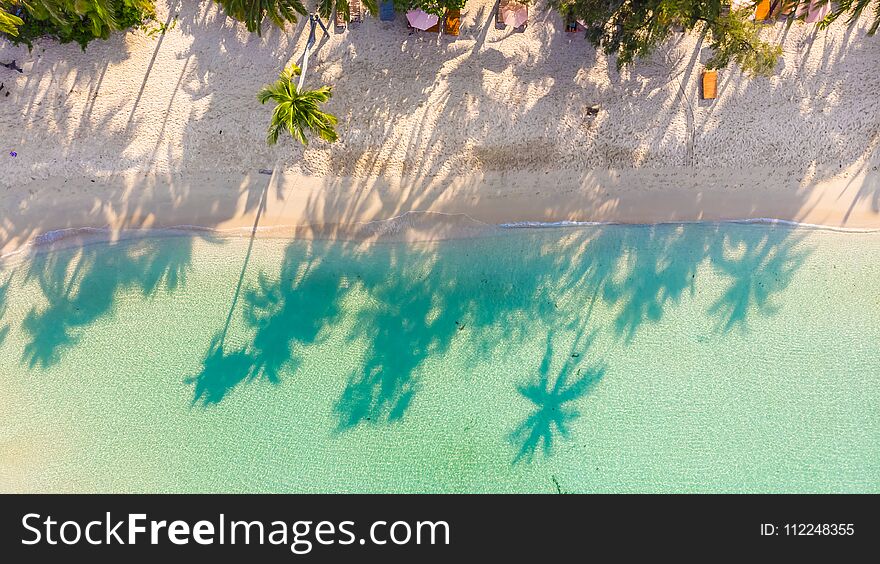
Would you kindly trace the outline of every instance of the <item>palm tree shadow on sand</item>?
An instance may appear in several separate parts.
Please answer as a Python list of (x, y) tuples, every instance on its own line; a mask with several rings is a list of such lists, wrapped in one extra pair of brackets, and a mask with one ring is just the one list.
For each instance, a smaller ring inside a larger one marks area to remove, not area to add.
[[(531, 463), (539, 452), (548, 457), (552, 455), (557, 435), (565, 440), (571, 436), (570, 426), (581, 414), (576, 402), (584, 398), (605, 375), (606, 369), (605, 364), (598, 364), (583, 368), (578, 368), (579, 353), (571, 353), (563, 366), (554, 378), (550, 375), (554, 353), (551, 338), (548, 334), (546, 351), (539, 368), (539, 375), (537, 380), (518, 386), (519, 393), (535, 405), (532, 412), (510, 435), (510, 442), (519, 448), (512, 464), (523, 462)], [(587, 337), (586, 348), (595, 335), (594, 331)], [(576, 342), (572, 350), (578, 350), (586, 347), (578, 347)]]

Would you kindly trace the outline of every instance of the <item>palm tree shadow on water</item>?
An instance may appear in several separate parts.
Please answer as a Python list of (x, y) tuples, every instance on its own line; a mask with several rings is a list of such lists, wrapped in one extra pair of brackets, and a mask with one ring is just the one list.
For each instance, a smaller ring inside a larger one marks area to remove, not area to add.
[(25, 279), (26, 283), (36, 281), (46, 302), (45, 306), (33, 305), (22, 322), (22, 328), (31, 339), (24, 347), (22, 362), (32, 367), (48, 368), (60, 362), (64, 352), (77, 345), (90, 326), (114, 314), (118, 297), (127, 292), (138, 290), (145, 297), (154, 296), (158, 291), (172, 292), (184, 286), (192, 258), (192, 249), (196, 235), (174, 238), (173, 244), (147, 239), (138, 239), (102, 244), (85, 244), (81, 247), (48, 252), (35, 256), (29, 264)]
[(768, 317), (778, 312), (778, 307), (773, 300), (779, 293), (787, 288), (811, 251), (801, 245), (806, 236), (788, 227), (775, 227), (758, 231), (754, 230), (726, 232), (714, 238), (708, 252), (714, 266), (731, 284), (708, 309), (709, 315), (717, 318), (716, 329), (720, 332), (726, 333), (737, 327), (742, 331), (746, 331), (749, 314), (761, 314)]
[[(734, 276), (734, 287), (767, 285), (760, 279), (781, 268), (780, 282), (763, 293), (733, 291), (722, 293), (717, 303), (772, 316), (773, 308), (756, 307), (784, 288), (803, 262), (805, 254), (793, 232), (744, 225), (731, 230), (714, 226), (598, 227), (572, 237), (572, 243), (559, 246), (551, 236), (549, 247), (529, 241), (506, 249), (506, 262), (474, 260), (495, 248), (490, 240), (468, 242), (470, 258), (452, 242), (420, 250), (403, 244), (367, 245), (343, 241), (297, 241), (288, 245), (277, 276), (261, 272), (250, 286), (242, 273), (225, 325), (211, 343), (199, 374), (186, 380), (193, 385), (193, 404), (218, 404), (235, 386), (261, 378), (275, 385), (302, 368), (300, 355), (311, 345), (323, 342), (332, 334), (342, 338), (346, 348), (336, 354), (358, 358), (332, 408), (339, 433), (364, 425), (394, 424), (403, 420), (422, 388), (427, 360), (442, 357), (458, 338), (464, 338), (474, 355), (485, 356), (533, 335), (536, 327), (575, 329), (575, 340), (563, 364), (554, 358), (554, 339), (549, 336), (536, 378), (514, 386), (533, 407), (508, 439), (517, 449), (513, 462), (518, 464), (553, 455), (561, 440), (569, 438), (582, 413), (579, 405), (607, 374), (604, 361), (586, 362), (586, 353), (598, 332), (606, 332), (628, 346), (645, 322), (656, 323), (685, 293), (696, 294), (698, 274), (709, 268), (722, 276)], [(230, 347), (225, 336), (235, 310), (255, 332), (242, 346)], [(740, 254), (720, 253), (716, 248), (726, 238), (750, 249)], [(612, 316), (593, 320), (592, 312), (598, 300)], [(342, 318), (352, 319), (351, 328), (340, 335)], [(564, 320), (558, 302), (567, 302)], [(361, 305), (349, 309), (348, 296)]]
[[(533, 404), (533, 411), (509, 436), (510, 443), (519, 449), (512, 463), (531, 462), (539, 452), (546, 457), (552, 456), (557, 435), (565, 440), (571, 437), (571, 424), (582, 415), (576, 403), (586, 397), (605, 375), (606, 367), (604, 363), (595, 363), (584, 368), (578, 367), (580, 363), (580, 353), (569, 353), (560, 371), (553, 376), (551, 370), (554, 358), (552, 335), (548, 335), (545, 354), (540, 364), (537, 379), (517, 386), (518, 392)], [(588, 349), (597, 331), (593, 331), (582, 344), (576, 339), (571, 351)]]
[[(260, 271), (253, 285), (245, 286), (245, 280), (261, 215), (265, 208), (264, 192), (238, 281), (223, 329), (214, 336), (202, 363), (202, 370), (196, 375), (185, 379), (186, 383), (193, 385), (193, 405), (200, 403), (205, 406), (220, 403), (236, 386), (262, 378), (274, 385), (282, 383), (282, 373), (295, 374), (300, 364), (300, 349), (320, 342), (340, 313), (340, 300), (344, 297), (347, 286), (340, 265), (332, 265), (322, 253), (323, 243), (298, 241), (287, 246), (277, 280)], [(240, 303), (245, 324), (253, 330), (253, 335), (243, 346), (231, 347), (227, 339), (232, 320)]]
[(229, 390), (246, 379), (253, 377), (252, 359), (245, 349), (226, 351), (226, 340), (233, 316), (238, 303), (254, 244), (259, 223), (265, 209), (269, 186), (268, 182), (261, 194), (260, 201), (244, 259), (231, 304), (223, 328), (213, 337), (207, 353), (202, 363), (202, 370), (198, 375), (186, 379), (186, 382), (194, 384), (193, 405), (200, 400), (205, 404), (219, 403)]
[(463, 299), (456, 299), (461, 278), (453, 272), (444, 249), (438, 248), (431, 252), (411, 252), (397, 245), (369, 255), (370, 262), (383, 266), (364, 273), (365, 288), (369, 294), (371, 306), (360, 310), (354, 331), (348, 338), (350, 343), (367, 343), (366, 357), (361, 367), (350, 374), (343, 391), (334, 408), (340, 432), (363, 423), (392, 423), (402, 420), (420, 387), (420, 369), (428, 358), (445, 353), (456, 338), (468, 325), (468, 314), (473, 304)]

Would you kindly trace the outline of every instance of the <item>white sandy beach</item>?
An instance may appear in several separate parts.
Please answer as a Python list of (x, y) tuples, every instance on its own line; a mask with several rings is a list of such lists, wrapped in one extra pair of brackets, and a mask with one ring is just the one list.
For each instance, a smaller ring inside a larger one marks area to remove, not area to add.
[[(0, 248), (4, 253), (49, 230), (84, 227), (136, 228), (185, 225), (225, 228), (253, 225), (265, 194), (261, 225), (344, 225), (393, 217), (414, 210), (465, 214), (486, 223), (569, 220), (641, 222), (754, 218), (772, 218), (851, 228), (880, 227), (880, 109), (880, 39), (866, 36), (868, 16), (851, 29), (841, 20), (825, 32), (805, 24), (767, 26), (766, 37), (783, 40), (784, 58), (774, 77), (750, 79), (732, 67), (720, 73), (718, 100), (699, 100), (699, 75), (709, 54), (696, 36), (678, 35), (650, 58), (618, 74), (613, 62), (587, 44), (582, 35), (564, 33), (559, 17), (539, 3), (524, 34), (494, 28), (493, 1), (469, 0), (458, 39), (407, 30), (402, 14), (393, 22), (368, 21), (319, 41), (305, 83), (334, 85), (334, 96), (327, 108), (340, 119), (338, 144), (314, 143), (304, 150), (288, 138), (272, 148), (263, 142), (271, 108), (257, 103), (256, 91), (303, 53), (305, 22), (285, 31), (266, 26), (262, 39), (219, 13), (211, 2), (157, 1), (158, 21), (177, 24), (166, 35), (121, 34), (87, 48), (42, 41), (33, 50), (0, 43), (0, 62), (16, 58), (26, 73), (0, 72), (12, 95), (0, 98)], [(595, 103), (602, 109), (594, 118), (584, 111)]]

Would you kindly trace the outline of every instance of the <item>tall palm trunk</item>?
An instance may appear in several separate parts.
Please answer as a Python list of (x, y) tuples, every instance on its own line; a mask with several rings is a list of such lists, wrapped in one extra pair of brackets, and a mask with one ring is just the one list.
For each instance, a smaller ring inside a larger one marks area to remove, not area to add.
[(301, 67), (302, 71), (299, 78), (297, 90), (302, 90), (307, 69), (308, 61), (312, 48), (316, 40), (316, 25), (320, 23), (321, 26), (325, 33), (328, 33), (326, 28), (319, 18), (317, 14), (310, 15), (310, 32), (303, 56), (303, 63)]

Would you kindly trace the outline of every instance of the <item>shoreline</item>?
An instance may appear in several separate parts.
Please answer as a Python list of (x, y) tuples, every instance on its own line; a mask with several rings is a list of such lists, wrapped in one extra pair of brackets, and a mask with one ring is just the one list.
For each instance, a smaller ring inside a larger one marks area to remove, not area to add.
[[(312, 239), (388, 240), (390, 235), (404, 241), (428, 241), (475, 236), (489, 227), (550, 227), (556, 224), (654, 224), (673, 223), (770, 222), (862, 232), (880, 229), (880, 211), (872, 198), (859, 197), (865, 186), (880, 186), (880, 173), (868, 171), (855, 176), (795, 183), (790, 173), (761, 169), (715, 170), (678, 168), (587, 171), (577, 175), (568, 170), (540, 173), (488, 173), (447, 178), (400, 179), (376, 178), (321, 178), (293, 173), (254, 174), (239, 176), (206, 173), (186, 176), (126, 174), (101, 179), (91, 178), (34, 181), (41, 189), (23, 189), (0, 194), (0, 208), (6, 217), (0, 225), (0, 256), (7, 257), (31, 248), (96, 229), (103, 238), (114, 240), (146, 231), (188, 231), (227, 235)], [(450, 221), (416, 221), (431, 214), (446, 216)]]

